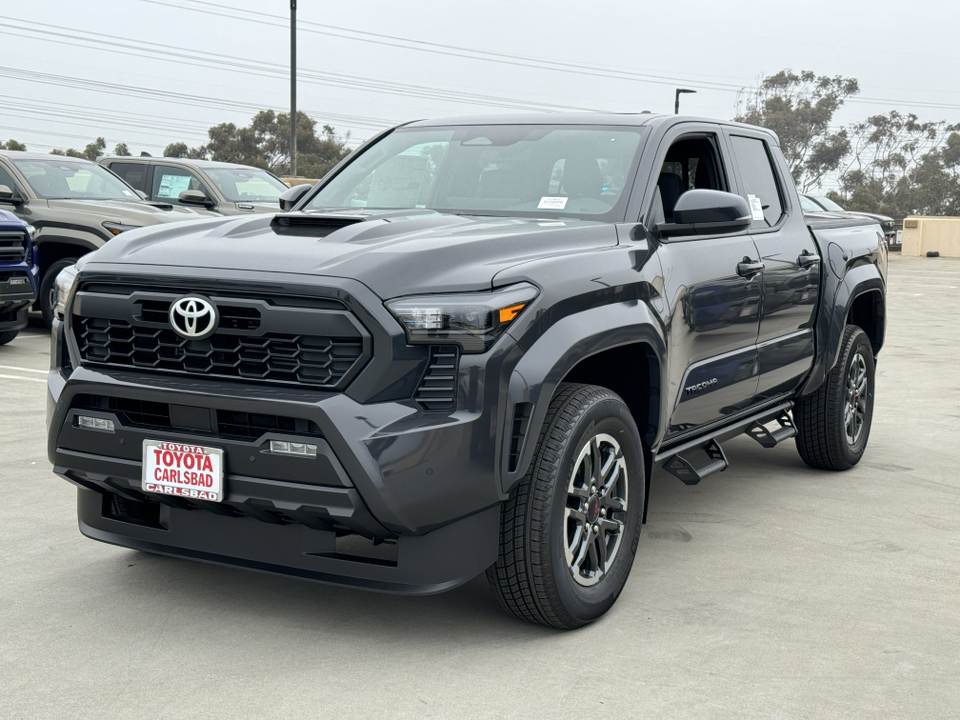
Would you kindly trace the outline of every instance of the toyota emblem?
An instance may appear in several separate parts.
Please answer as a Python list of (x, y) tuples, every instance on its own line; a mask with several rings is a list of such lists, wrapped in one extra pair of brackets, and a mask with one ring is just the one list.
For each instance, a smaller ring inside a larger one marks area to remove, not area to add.
[(195, 296), (188, 296), (176, 300), (171, 306), (169, 312), (169, 321), (174, 330), (183, 337), (189, 339), (203, 339), (212, 334), (216, 330), (218, 322), (218, 314), (214, 305), (209, 301), (203, 298)]

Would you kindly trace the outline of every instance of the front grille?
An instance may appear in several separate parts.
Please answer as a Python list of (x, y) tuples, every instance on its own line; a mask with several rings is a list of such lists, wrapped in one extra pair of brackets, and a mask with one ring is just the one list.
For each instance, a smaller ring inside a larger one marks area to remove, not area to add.
[(187, 340), (168, 328), (151, 328), (134, 326), (130, 322), (100, 318), (74, 317), (74, 325), (80, 356), (84, 362), (253, 380), (291, 382), (326, 387), (335, 385), (361, 356), (364, 348), (360, 339), (278, 334), (248, 337), (218, 333), (204, 340)]
[(221, 437), (256, 439), (269, 432), (318, 437), (323, 437), (319, 426), (311, 420), (270, 414), (239, 412), (219, 409), (214, 410), (216, 426), (206, 433), (194, 427), (179, 427), (172, 421), (170, 405), (166, 403), (103, 395), (78, 394), (70, 405), (73, 409), (114, 413), (125, 426), (165, 431), (187, 430), (196, 434), (214, 434)]
[(27, 251), (27, 240), (25, 236), (22, 232), (5, 232), (0, 232), (0, 262), (19, 262), (25, 259)]
[(272, 383), (292, 383), (326, 389), (343, 389), (370, 356), (370, 337), (341, 303), (320, 298), (313, 307), (296, 298), (289, 305), (252, 296), (228, 298), (210, 297), (216, 306), (219, 317), (216, 333), (202, 340), (184, 338), (172, 329), (168, 317), (171, 304), (186, 292), (141, 291), (129, 288), (84, 287), (76, 295), (71, 329), (81, 363), (143, 370)]
[(455, 346), (432, 346), (427, 368), (413, 398), (421, 408), (428, 411), (451, 411), (456, 409), (457, 387), (457, 372), (459, 356), (459, 348)]

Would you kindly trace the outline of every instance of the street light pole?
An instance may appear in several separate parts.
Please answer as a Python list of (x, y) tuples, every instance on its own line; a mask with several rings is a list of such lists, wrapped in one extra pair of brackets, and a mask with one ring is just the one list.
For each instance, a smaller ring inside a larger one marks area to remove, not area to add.
[(680, 94), (695, 93), (698, 91), (694, 90), (681, 88), (677, 88), (675, 95), (675, 114), (679, 114), (679, 106)]
[(291, 21), (290, 30), (290, 49), (291, 53), (290, 70), (290, 88), (291, 102), (290, 125), (290, 177), (296, 177), (297, 173), (297, 105), (296, 92), (297, 88), (296, 69), (297, 52), (296, 47), (296, 20), (297, 0), (290, 0)]

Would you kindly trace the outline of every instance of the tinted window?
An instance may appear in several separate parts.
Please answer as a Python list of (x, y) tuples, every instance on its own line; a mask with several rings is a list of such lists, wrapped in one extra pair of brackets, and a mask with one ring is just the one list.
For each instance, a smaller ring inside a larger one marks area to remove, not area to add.
[(137, 190), (145, 191), (146, 183), (146, 165), (141, 163), (135, 163), (120, 162), (111, 164), (107, 167)]
[[(752, 228), (764, 228), (776, 225), (783, 213), (781, 196), (768, 148), (763, 140), (733, 135), (732, 142), (743, 184), (742, 191), (755, 213)], [(759, 208), (762, 208), (762, 218), (759, 217)]]
[(83, 160), (52, 156), (48, 158), (14, 160), (13, 163), (37, 195), (42, 198), (104, 199), (140, 200), (134, 190), (116, 176), (99, 165)]
[(162, 165), (158, 165), (153, 168), (153, 178), (151, 200), (169, 203), (178, 203), (179, 194), (187, 190), (199, 190), (210, 198), (209, 192), (199, 179), (188, 170)]

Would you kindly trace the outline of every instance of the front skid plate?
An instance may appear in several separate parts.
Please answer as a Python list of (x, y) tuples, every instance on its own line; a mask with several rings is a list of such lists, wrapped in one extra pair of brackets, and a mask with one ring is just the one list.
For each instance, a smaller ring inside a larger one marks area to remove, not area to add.
[(421, 536), (401, 536), (398, 540), (398, 559), (395, 566), (348, 560), (320, 554), (332, 548), (333, 533), (311, 529), (300, 525), (273, 525), (250, 518), (231, 518), (200, 511), (170, 509), (165, 529), (148, 527), (104, 517), (101, 493), (79, 488), (78, 493), (79, 528), (85, 536), (108, 543), (144, 551), (298, 577), (330, 584), (397, 594), (422, 595), (439, 593), (459, 586), (485, 570), (496, 559), (500, 519), (500, 506), (493, 507)]

